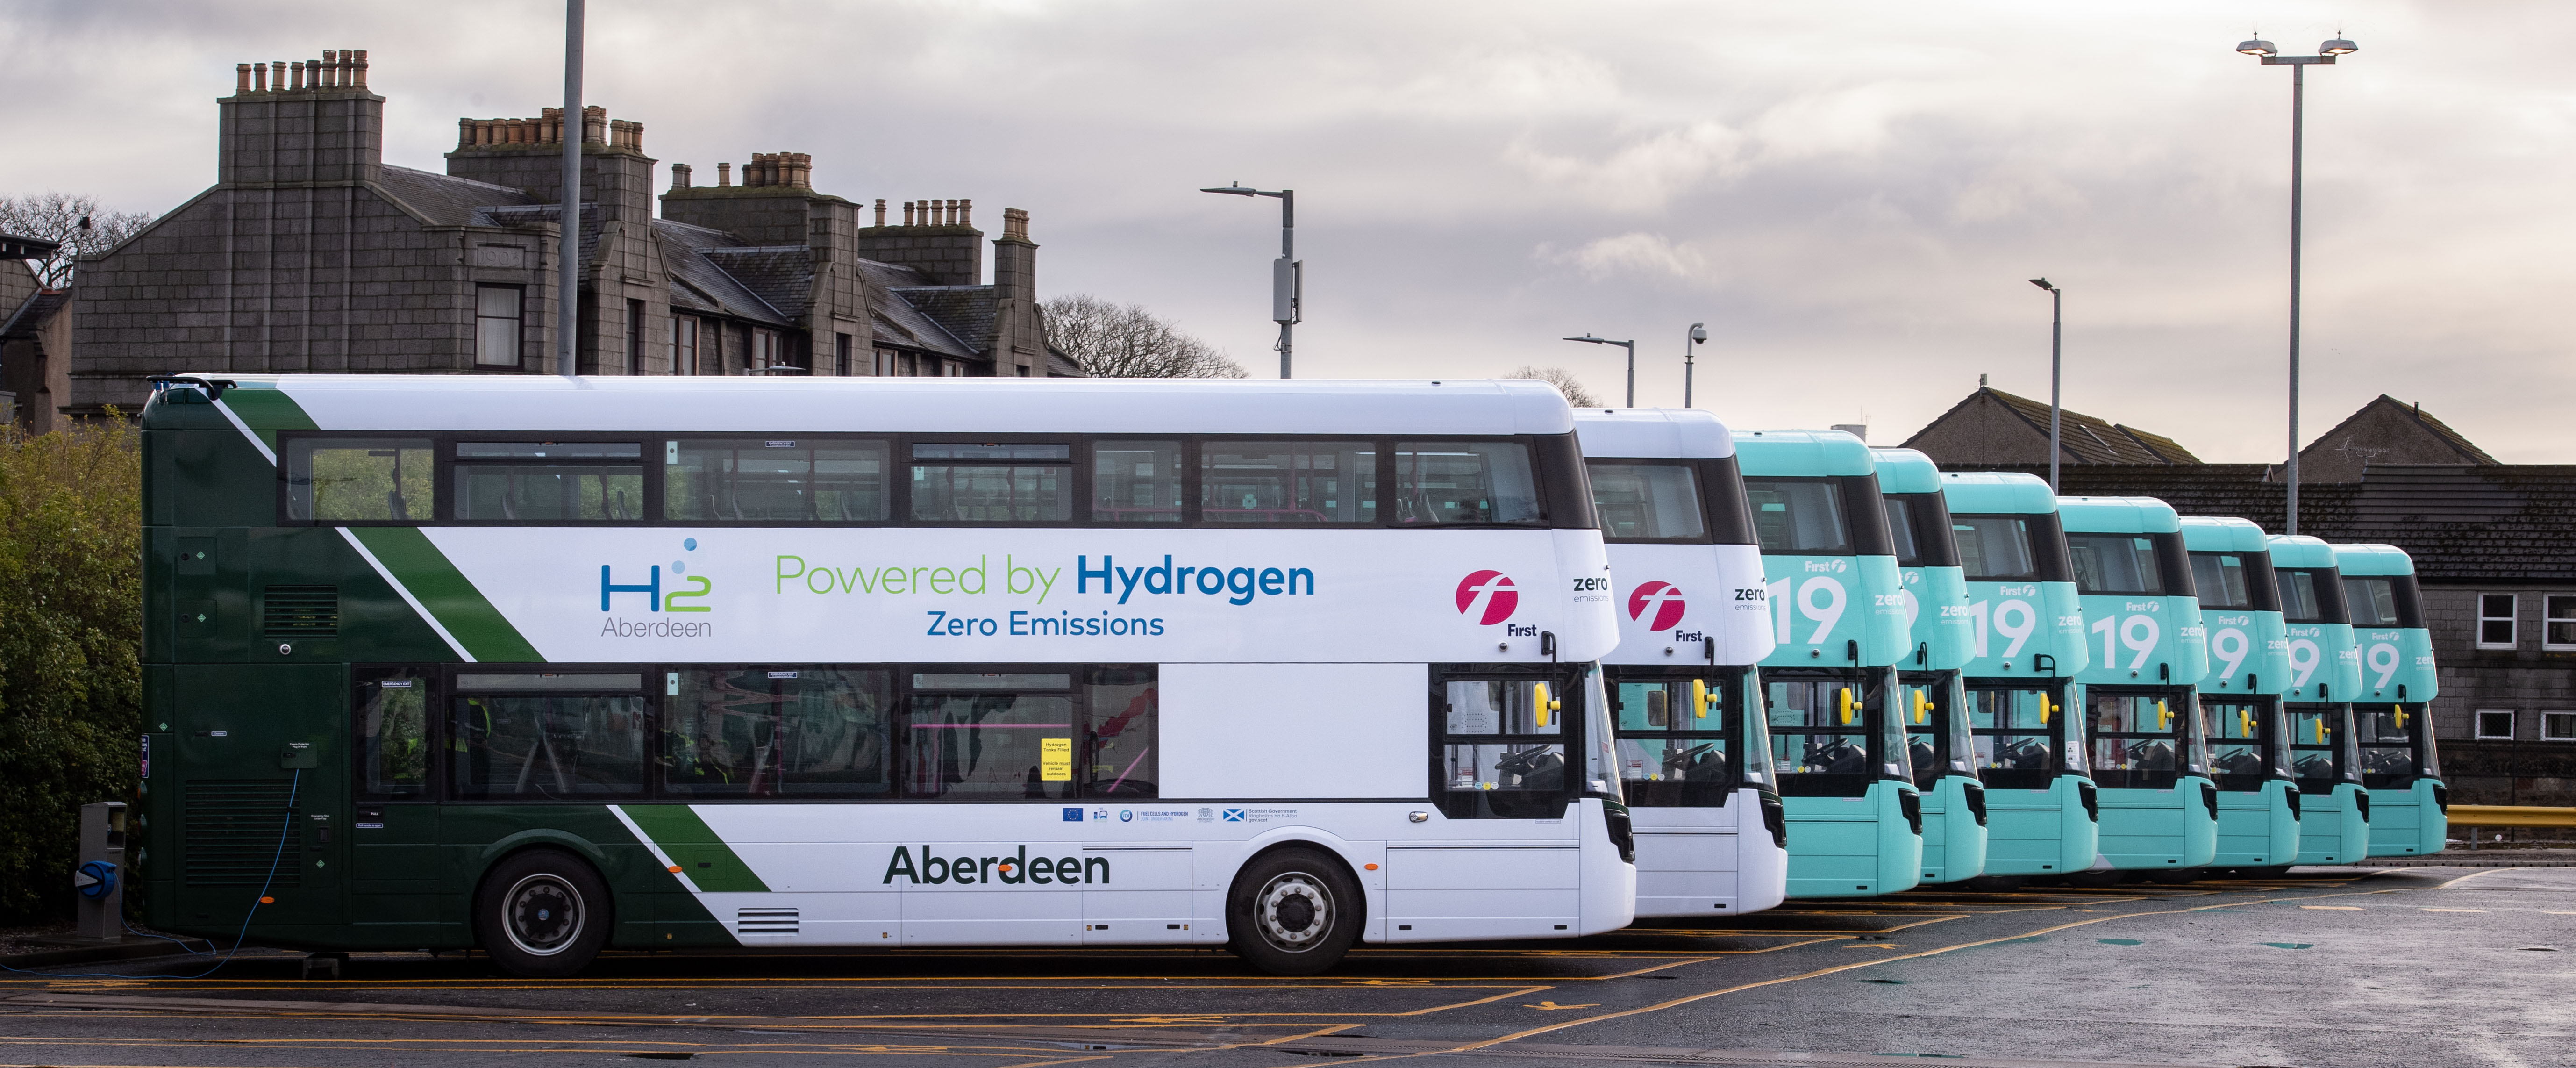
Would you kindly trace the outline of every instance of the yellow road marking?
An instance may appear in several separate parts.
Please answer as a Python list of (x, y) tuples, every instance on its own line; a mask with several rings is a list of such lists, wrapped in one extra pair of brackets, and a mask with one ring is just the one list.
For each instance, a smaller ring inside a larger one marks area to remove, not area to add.
[(1523, 1008), (1551, 1011), (1599, 1007), (1598, 1003), (1588, 1004), (1561, 1005), (1550, 1000), (1546, 1000), (1535, 1004), (1524, 1004)]

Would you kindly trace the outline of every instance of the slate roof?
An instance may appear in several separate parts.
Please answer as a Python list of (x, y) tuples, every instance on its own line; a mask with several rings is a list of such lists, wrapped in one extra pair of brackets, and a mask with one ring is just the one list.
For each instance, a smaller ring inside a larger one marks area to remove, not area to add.
[(2378, 398), (2364, 405), (2343, 421), (2316, 438), (2308, 448), (2312, 449), (2336, 436), (2338, 432), (2369, 415), (2374, 407), (2391, 408), (2403, 418), (2410, 419), (2455, 451), (2463, 462), (2482, 465), (2496, 465), (2498, 461), (2439, 419), (2423, 412), (2420, 405), (2409, 404), (2382, 393)]
[(708, 255), (750, 248), (728, 233), (662, 219), (651, 224), (662, 239), (664, 266), (671, 280), (671, 303), (675, 310), (724, 315), (786, 328), (796, 327), (796, 321), (752, 290)]
[[(2067, 459), (2080, 464), (2194, 464), (2201, 462), (2168, 437), (2135, 431), (2099, 418), (2063, 408), (2059, 409), (2060, 437)], [(1986, 387), (1982, 387), (1956, 407), (1963, 407), (1981, 395), (1991, 397), (2045, 436), (2050, 422), (2049, 404)]]
[(0, 322), (0, 340), (20, 340), (33, 338), (71, 299), (70, 290), (40, 290), (27, 298), (4, 322)]
[(801, 318), (810, 307), (814, 274), (813, 253), (806, 245), (788, 246), (750, 246), (707, 248), (700, 251), (701, 255), (757, 296), (779, 314), (791, 320)]
[(943, 327), (949, 334), (978, 348), (989, 348), (996, 333), (997, 307), (998, 297), (994, 286), (962, 286), (892, 287), (889, 291), (906, 301)]
[[(2341, 543), (2389, 543), (2407, 551), (2424, 581), (2463, 583), (2576, 583), (2576, 465), (2462, 464), (2456, 465), (2375, 465), (2366, 467), (2359, 483), (2301, 483), (2301, 532)], [(2277, 533), (2283, 529), (2285, 487), (2276, 464), (2202, 464), (2167, 466), (2066, 466), (2060, 476), (2067, 495), (2133, 495), (2162, 498), (2184, 515), (2237, 516)], [(2045, 475), (2044, 466), (2010, 468)]]
[(377, 185), (404, 205), (440, 226), (491, 225), (475, 221), (485, 207), (533, 205), (539, 201), (516, 189), (416, 169), (388, 165), (382, 166)]

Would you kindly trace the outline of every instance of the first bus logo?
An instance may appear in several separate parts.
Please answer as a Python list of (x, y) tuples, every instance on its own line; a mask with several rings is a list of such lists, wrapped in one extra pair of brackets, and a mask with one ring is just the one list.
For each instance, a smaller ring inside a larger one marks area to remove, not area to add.
[(1456, 590), (1456, 607), (1461, 613), (1477, 620), (1479, 625), (1488, 626), (1503, 622), (1512, 616), (1517, 607), (1519, 593), (1512, 579), (1497, 570), (1478, 570), (1463, 578)]
[(1628, 600), (1627, 610), (1632, 619), (1647, 624), (1647, 629), (1658, 631), (1671, 629), (1679, 623), (1686, 613), (1686, 603), (1681, 591), (1674, 585), (1661, 581), (1648, 581), (1635, 588)]

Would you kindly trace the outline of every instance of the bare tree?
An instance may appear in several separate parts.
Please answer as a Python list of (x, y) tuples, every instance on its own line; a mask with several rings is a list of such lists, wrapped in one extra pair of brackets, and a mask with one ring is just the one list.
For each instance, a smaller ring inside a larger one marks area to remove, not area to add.
[(1075, 360), (1088, 376), (1111, 378), (1247, 378), (1246, 370), (1219, 350), (1136, 304), (1119, 305), (1083, 293), (1049, 299), (1040, 305), (1049, 342)]
[(1563, 394), (1570, 405), (1579, 408), (1602, 407), (1601, 403), (1568, 371), (1559, 367), (1540, 368), (1525, 364), (1506, 377), (1510, 378), (1539, 380), (1554, 386)]
[(154, 220), (150, 213), (103, 212), (91, 196), (50, 192), (19, 197), (0, 197), (0, 232), (59, 243), (61, 247), (50, 258), (30, 262), (43, 288), (60, 289), (71, 284), (77, 257), (108, 251), (135, 235)]

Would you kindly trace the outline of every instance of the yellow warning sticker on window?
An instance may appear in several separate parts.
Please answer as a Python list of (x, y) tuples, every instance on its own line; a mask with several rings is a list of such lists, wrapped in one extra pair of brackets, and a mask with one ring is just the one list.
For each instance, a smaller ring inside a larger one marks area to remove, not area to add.
[(1041, 740), (1040, 765), (1041, 781), (1062, 782), (1071, 781), (1073, 771), (1072, 742), (1071, 738), (1045, 738)]

